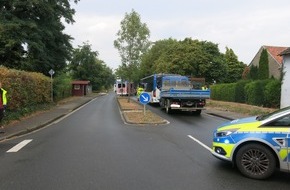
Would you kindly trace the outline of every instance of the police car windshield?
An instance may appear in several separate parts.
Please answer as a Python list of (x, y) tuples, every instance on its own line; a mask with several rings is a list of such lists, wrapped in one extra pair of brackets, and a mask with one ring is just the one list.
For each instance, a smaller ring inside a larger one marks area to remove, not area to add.
[(275, 117), (280, 115), (281, 113), (285, 112), (290, 113), (290, 106), (283, 108), (275, 111), (271, 113), (264, 115), (257, 116), (256, 120), (261, 121), (272, 117), (275, 118)]

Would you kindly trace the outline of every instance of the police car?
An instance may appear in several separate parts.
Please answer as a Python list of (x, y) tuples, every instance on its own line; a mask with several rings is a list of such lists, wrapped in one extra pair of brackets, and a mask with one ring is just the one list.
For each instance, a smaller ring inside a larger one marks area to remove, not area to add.
[(271, 176), (277, 167), (282, 171), (290, 172), (290, 107), (286, 107), (269, 114), (253, 117), (239, 119), (226, 123), (219, 127), (214, 132), (212, 154), (216, 157), (220, 159), (232, 162), (238, 169), (241, 173), (247, 177), (255, 179), (265, 179)]

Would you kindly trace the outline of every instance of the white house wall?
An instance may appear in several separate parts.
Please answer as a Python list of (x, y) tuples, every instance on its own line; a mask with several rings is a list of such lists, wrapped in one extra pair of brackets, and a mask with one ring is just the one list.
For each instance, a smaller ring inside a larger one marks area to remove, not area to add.
[(289, 106), (290, 106), (290, 55), (288, 54), (283, 56), (284, 63), (284, 67), (283, 70), (285, 74), (284, 73), (283, 82), (281, 88), (281, 103), (280, 107), (283, 108)]

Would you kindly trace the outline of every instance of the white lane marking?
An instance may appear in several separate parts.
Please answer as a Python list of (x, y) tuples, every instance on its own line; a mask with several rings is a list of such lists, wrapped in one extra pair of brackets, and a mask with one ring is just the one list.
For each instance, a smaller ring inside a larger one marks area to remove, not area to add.
[(6, 152), (8, 153), (9, 152), (17, 152), (33, 140), (31, 139), (27, 139), (29, 140), (24, 140), (10, 149)]
[(187, 135), (187, 136), (196, 142), (209, 151), (212, 152), (212, 149), (197, 139), (190, 135)]

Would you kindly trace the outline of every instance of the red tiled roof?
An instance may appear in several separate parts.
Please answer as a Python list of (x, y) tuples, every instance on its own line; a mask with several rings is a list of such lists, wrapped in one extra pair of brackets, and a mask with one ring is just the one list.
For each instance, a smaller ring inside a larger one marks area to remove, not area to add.
[(86, 85), (90, 83), (90, 81), (72, 81), (71, 85), (72, 84), (79, 84)]
[(265, 50), (266, 48), (268, 52), (281, 66), (283, 62), (283, 57), (279, 55), (282, 51), (286, 50), (289, 47), (285, 47), (269, 46), (264, 46)]

